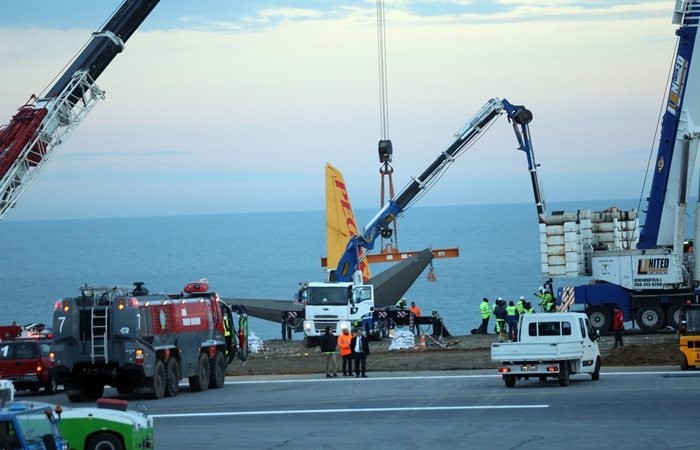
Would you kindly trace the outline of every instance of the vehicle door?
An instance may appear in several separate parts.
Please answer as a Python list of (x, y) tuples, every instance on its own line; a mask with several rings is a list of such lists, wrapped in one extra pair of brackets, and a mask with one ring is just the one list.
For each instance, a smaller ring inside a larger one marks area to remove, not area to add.
[(595, 361), (599, 355), (599, 351), (597, 341), (597, 335), (593, 329), (587, 317), (579, 317), (578, 320), (582, 338), (583, 352), (583, 359)]

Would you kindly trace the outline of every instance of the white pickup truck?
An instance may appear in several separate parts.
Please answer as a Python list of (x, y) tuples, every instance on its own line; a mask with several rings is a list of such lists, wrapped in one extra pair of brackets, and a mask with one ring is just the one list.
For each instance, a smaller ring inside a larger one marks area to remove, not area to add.
[(593, 380), (598, 380), (600, 375), (601, 358), (597, 342), (598, 335), (592, 328), (587, 316), (583, 313), (563, 312), (559, 313), (544, 313), (526, 314), (521, 317), (518, 333), (518, 342), (494, 343), (491, 348), (491, 359), (499, 364), (498, 372), (502, 374), (506, 387), (514, 387), (517, 379), (528, 379), (532, 377), (538, 377), (540, 381), (545, 381), (548, 377), (557, 378), (561, 386), (568, 386), (570, 374), (590, 374)]

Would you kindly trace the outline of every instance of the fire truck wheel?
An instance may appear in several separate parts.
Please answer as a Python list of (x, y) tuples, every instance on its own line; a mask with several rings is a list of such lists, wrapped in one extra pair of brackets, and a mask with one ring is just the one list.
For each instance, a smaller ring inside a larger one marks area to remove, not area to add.
[(129, 394), (131, 394), (135, 392), (135, 387), (131, 385), (121, 385), (116, 387), (117, 392), (122, 395)]
[(166, 372), (165, 367), (162, 361), (158, 360), (155, 366), (154, 375), (151, 383), (149, 397), (153, 399), (158, 399), (162, 398), (165, 394), (166, 386)]
[(165, 364), (166, 368), (166, 380), (165, 397), (172, 397), (177, 396), (179, 392), (179, 388), (180, 372), (178, 362), (176, 358), (170, 357)]
[(44, 386), (45, 393), (48, 394), (54, 394), (57, 390), (57, 383), (55, 377), (51, 373), (47, 382)]
[(220, 388), (224, 386), (225, 379), (226, 365), (224, 356), (221, 352), (217, 351), (214, 357), (210, 359), (210, 375), (209, 388)]
[(86, 450), (124, 450), (124, 447), (121, 441), (117, 436), (112, 433), (108, 432), (102, 432), (97, 434), (90, 439), (85, 447)]
[(94, 382), (89, 382), (84, 388), (84, 395), (87, 400), (96, 400), (104, 395), (104, 385)]
[(200, 353), (198, 370), (196, 375), (189, 377), (189, 384), (192, 391), (203, 391), (207, 390), (209, 386), (210, 373), (209, 358), (204, 352)]

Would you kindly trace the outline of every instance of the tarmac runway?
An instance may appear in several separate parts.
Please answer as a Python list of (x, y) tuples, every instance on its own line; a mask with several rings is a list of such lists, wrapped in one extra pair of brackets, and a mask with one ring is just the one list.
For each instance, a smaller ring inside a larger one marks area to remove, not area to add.
[[(508, 388), (493, 370), (408, 373), (372, 373), (370, 378), (343, 377), (328, 379), (311, 376), (257, 376), (228, 378), (223, 389), (192, 393), (184, 384), (178, 397), (158, 400), (129, 399), (131, 408), (138, 402), (146, 403), (155, 419), (157, 449), (193, 449), (337, 448), (352, 446), (382, 448), (437, 448), (532, 449), (555, 448), (578, 449), (605, 448), (628, 449), (695, 448), (697, 441), (696, 399), (700, 397), (700, 371), (682, 372), (676, 369), (650, 367), (641, 369), (611, 368), (602, 371), (600, 381), (592, 381), (588, 375), (573, 375), (569, 387), (561, 387), (556, 381), (520, 380), (514, 388)], [(29, 394), (20, 394), (70, 407), (64, 393), (49, 397)], [(108, 389), (105, 396), (119, 397), (114, 390)]]

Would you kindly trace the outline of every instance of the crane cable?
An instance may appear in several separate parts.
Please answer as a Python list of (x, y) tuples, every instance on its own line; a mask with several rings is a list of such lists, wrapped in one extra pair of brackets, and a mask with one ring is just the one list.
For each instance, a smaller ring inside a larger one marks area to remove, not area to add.
[(377, 16), (377, 30), (378, 60), (379, 82), (380, 104), (380, 120), (381, 128), (380, 132), (382, 140), (387, 140), (389, 132), (388, 117), (387, 69), (386, 64), (386, 59), (385, 12), (384, 4), (383, 0), (376, 0)]
[[(386, 39), (385, 28), (386, 20), (385, 9), (383, 0), (376, 0), (376, 6), (377, 28), (377, 46), (378, 68), (380, 120), (380, 127), (379, 156), (381, 166), (379, 171), (381, 176), (380, 208), (384, 206), (386, 189), (385, 182), (385, 178), (388, 179), (389, 198), (394, 198), (393, 173), (393, 169), (390, 164), (393, 152), (391, 142), (389, 138), (388, 105), (388, 83), (386, 53)], [(385, 245), (383, 236), (380, 247), (382, 253), (398, 251), (398, 229), (396, 219), (391, 221), (394, 227), (393, 238), (387, 238), (391, 241)]]

